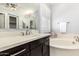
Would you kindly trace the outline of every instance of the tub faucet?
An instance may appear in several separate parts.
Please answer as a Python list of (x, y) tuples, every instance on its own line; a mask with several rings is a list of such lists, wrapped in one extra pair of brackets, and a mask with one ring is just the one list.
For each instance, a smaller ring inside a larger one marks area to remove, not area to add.
[(79, 36), (75, 36), (75, 41), (78, 42), (79, 42)]

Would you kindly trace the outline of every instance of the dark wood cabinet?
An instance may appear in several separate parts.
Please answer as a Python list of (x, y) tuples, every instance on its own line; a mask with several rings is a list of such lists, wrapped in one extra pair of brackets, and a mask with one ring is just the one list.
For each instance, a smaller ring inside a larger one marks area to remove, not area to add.
[(40, 40), (42, 39), (38, 39), (38, 40), (33, 41), (29, 43), (30, 45), (30, 49), (32, 50), (41, 45), (41, 44)]
[(34, 41), (28, 42), (30, 43), (23, 44), (19, 46), (17, 46), (13, 48), (0, 52), (0, 56), (12, 56), (10, 55), (15, 56), (49, 56), (50, 55), (49, 51), (50, 53), (49, 44), (49, 36), (47, 37), (41, 38)]
[(42, 56), (42, 45), (39, 45), (39, 46), (32, 50), (31, 51), (31, 56)]

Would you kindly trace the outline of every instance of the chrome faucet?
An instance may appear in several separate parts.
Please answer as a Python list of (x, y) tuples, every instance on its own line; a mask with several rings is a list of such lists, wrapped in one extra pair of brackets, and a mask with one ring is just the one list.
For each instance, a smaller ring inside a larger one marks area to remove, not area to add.
[(22, 36), (24, 36), (24, 32), (20, 32), (22, 33)]
[(30, 31), (28, 30), (26, 30), (26, 35), (29, 35), (30, 33)]
[(26, 30), (26, 35), (30, 35), (30, 30), (27, 25)]

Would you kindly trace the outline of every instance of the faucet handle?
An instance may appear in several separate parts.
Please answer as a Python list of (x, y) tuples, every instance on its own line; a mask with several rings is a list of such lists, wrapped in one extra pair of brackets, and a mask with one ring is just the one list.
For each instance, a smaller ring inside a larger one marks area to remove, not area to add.
[(79, 37), (78, 36), (74, 36), (76, 42), (79, 42)]
[(76, 37), (75, 41), (78, 42), (78, 39)]
[(22, 36), (24, 36), (24, 32), (20, 32), (22, 33)]

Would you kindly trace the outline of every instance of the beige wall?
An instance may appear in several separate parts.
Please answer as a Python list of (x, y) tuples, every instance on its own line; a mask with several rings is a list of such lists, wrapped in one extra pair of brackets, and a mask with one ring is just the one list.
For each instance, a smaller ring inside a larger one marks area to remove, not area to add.
[(59, 32), (59, 24), (57, 23), (62, 22), (69, 22), (68, 26), (67, 27), (67, 32), (70, 33), (79, 33), (79, 26), (78, 28), (79, 24), (79, 3), (54, 3), (52, 6), (52, 30), (55, 32)]

